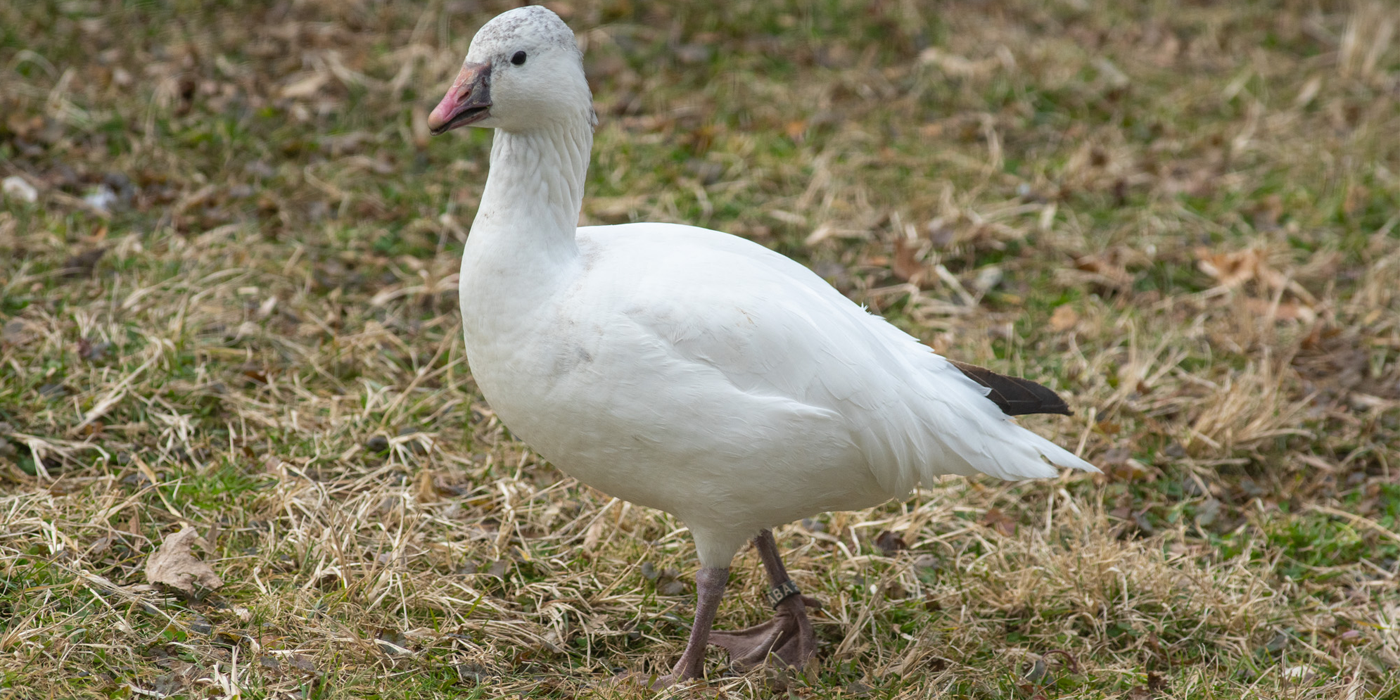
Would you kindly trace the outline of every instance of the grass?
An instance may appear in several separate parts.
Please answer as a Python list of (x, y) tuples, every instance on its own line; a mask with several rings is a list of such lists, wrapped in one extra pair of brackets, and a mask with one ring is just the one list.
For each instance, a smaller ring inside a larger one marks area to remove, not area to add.
[[(587, 221), (678, 220), (735, 232), (793, 256), (943, 353), (1044, 381), (1068, 397), (1077, 416), (1027, 422), (1106, 469), (1026, 485), (957, 479), (868, 512), (825, 514), (777, 533), (798, 583), (823, 601), (819, 674), (727, 674), (720, 653), (710, 657), (708, 693), (722, 696), (1048, 698), (1400, 698), (1400, 109), (1399, 13), (1383, 2), (795, 2), (653, 4), (574, 0), (556, 5), (581, 36), (601, 118), (584, 216)], [(29, 182), (38, 201), (5, 198), (0, 228), (0, 691), (9, 697), (350, 697), (647, 696), (605, 681), (617, 669), (655, 673), (679, 655), (693, 606), (693, 545), (672, 517), (616, 502), (565, 477), (511, 438), (476, 391), (462, 356), (455, 300), (455, 266), (484, 184), (489, 134), (427, 139), (424, 120), (480, 23), (507, 7), (499, 2), (238, 2), (0, 2), (0, 175)], [(145, 582), (145, 558), (184, 524), (198, 528), (223, 587), (189, 596)], [(748, 551), (738, 558), (718, 626), (735, 628), (761, 619), (762, 568)]]

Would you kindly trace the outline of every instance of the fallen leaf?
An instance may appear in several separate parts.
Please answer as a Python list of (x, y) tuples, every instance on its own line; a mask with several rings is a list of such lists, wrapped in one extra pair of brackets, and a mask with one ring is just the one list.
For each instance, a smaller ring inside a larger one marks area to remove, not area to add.
[(190, 547), (197, 543), (204, 547), (208, 547), (195, 529), (187, 525), (183, 529), (166, 537), (159, 548), (148, 557), (145, 568), (147, 582), (153, 584), (164, 584), (188, 593), (194, 593), (196, 584), (205, 589), (216, 589), (222, 586), (223, 582), (208, 564), (197, 558)]
[(1282, 275), (1270, 268), (1267, 263), (1265, 252), (1259, 248), (1250, 248), (1233, 252), (1215, 253), (1204, 247), (1199, 247), (1194, 250), (1200, 270), (1217, 281), (1219, 285), (1227, 287), (1238, 287), (1251, 280), (1257, 280), (1271, 288), (1281, 288), (1287, 283)]
[(86, 337), (78, 340), (77, 350), (80, 358), (89, 362), (100, 362), (106, 359), (112, 348), (112, 344), (107, 342), (94, 342)]
[(902, 238), (896, 238), (894, 248), (895, 252), (891, 269), (894, 275), (901, 280), (920, 286), (926, 275), (925, 267), (916, 257), (917, 245)]
[(66, 277), (74, 278), (91, 276), (99, 260), (107, 253), (107, 247), (100, 247), (78, 253), (68, 258), (64, 263), (62, 269), (62, 274)]
[(1053, 331), (1058, 332), (1064, 332), (1076, 327), (1079, 321), (1079, 317), (1076, 311), (1070, 305), (1061, 305), (1055, 309), (1050, 319), (1050, 325)]
[(1036, 687), (1033, 685), (1028, 683), (1018, 684), (1020, 690), (1028, 695), (1028, 700), (1047, 700), (1046, 696), (1042, 693), (1037, 691)]
[(1293, 302), (1281, 302), (1275, 307), (1269, 300), (1252, 298), (1245, 299), (1245, 305), (1250, 314), (1263, 317), (1268, 316), (1272, 311), (1272, 316), (1275, 321), (1300, 321), (1306, 324), (1310, 324), (1318, 318), (1316, 312), (1306, 305)]
[(313, 660), (306, 656), (298, 654), (294, 654), (285, 658), (288, 665), (301, 671), (311, 673), (315, 673), (317, 668)]
[(1154, 672), (1149, 672), (1147, 679), (1147, 688), (1153, 691), (1161, 692), (1167, 690), (1167, 684), (1166, 680), (1161, 674)]
[(902, 537), (890, 531), (886, 530), (880, 532), (875, 539), (875, 546), (881, 551), (884, 556), (893, 556), (899, 551), (907, 548), (908, 545)]
[(1006, 536), (1010, 536), (1015, 533), (1017, 526), (1016, 522), (1013, 518), (1009, 517), (997, 508), (992, 508), (987, 511), (982, 520), (983, 524), (997, 531)]
[(1117, 481), (1137, 481), (1152, 482), (1156, 480), (1156, 473), (1136, 459), (1129, 458), (1120, 463), (1108, 469), (1109, 474)]
[(1131, 289), (1135, 278), (1118, 259), (1120, 255), (1118, 250), (1111, 250), (1100, 253), (1081, 257), (1075, 261), (1075, 268), (1081, 271), (1091, 273), (1094, 281), (1107, 287), (1123, 290)]

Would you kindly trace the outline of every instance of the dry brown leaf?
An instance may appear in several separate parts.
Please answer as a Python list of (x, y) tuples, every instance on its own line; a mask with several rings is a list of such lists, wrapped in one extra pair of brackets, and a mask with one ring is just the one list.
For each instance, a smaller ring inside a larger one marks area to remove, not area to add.
[(1050, 319), (1050, 325), (1053, 331), (1058, 332), (1064, 332), (1072, 329), (1076, 327), (1079, 321), (1079, 316), (1075, 310), (1069, 305), (1063, 305), (1056, 308)]
[(166, 537), (160, 547), (148, 557), (145, 567), (146, 579), (150, 584), (164, 584), (188, 593), (194, 593), (196, 584), (205, 589), (217, 589), (224, 583), (208, 564), (197, 558), (192, 551), (192, 545), (198, 543), (202, 547), (208, 547), (195, 529), (187, 525), (183, 529)]
[(1014, 535), (1017, 529), (1017, 523), (1015, 519), (1006, 515), (999, 508), (991, 508), (983, 515), (982, 524), (999, 532), (1005, 536), (1010, 536)]
[(921, 136), (927, 139), (934, 139), (941, 136), (945, 128), (943, 124), (934, 122), (922, 125), (919, 129)]
[(1292, 302), (1281, 302), (1275, 307), (1269, 300), (1254, 298), (1247, 298), (1244, 304), (1250, 313), (1257, 316), (1267, 316), (1272, 312), (1273, 318), (1278, 321), (1300, 321), (1306, 324), (1316, 320), (1317, 314), (1313, 309), (1303, 304)]
[(1237, 286), (1254, 278), (1259, 267), (1262, 255), (1259, 250), (1251, 248), (1241, 251), (1222, 253), (1212, 253), (1204, 247), (1200, 247), (1195, 250), (1199, 268), (1224, 286)]
[(1238, 251), (1219, 253), (1213, 253), (1207, 248), (1199, 247), (1194, 250), (1199, 267), (1202, 271), (1216, 280), (1223, 287), (1238, 287), (1251, 280), (1257, 280), (1271, 288), (1278, 289), (1286, 284), (1284, 277), (1268, 266), (1266, 252), (1259, 248), (1250, 248)]
[(920, 286), (927, 276), (925, 266), (917, 258), (917, 244), (898, 237), (895, 241), (893, 261), (891, 266), (891, 270), (895, 276), (901, 280)]
[(1105, 470), (1111, 475), (1115, 481), (1131, 481), (1154, 482), (1157, 478), (1156, 473), (1145, 465), (1133, 458), (1127, 458), (1121, 462), (1110, 466)]
[(887, 530), (882, 530), (876, 537), (874, 543), (878, 550), (885, 556), (893, 556), (903, 549), (907, 549), (908, 545), (902, 537), (895, 533)]
[(788, 137), (795, 142), (801, 143), (804, 139), (808, 126), (807, 122), (803, 120), (789, 121), (785, 126), (785, 132)]
[(97, 247), (72, 255), (63, 264), (61, 274), (66, 277), (90, 277), (99, 261), (106, 254), (108, 247)]
[(1130, 289), (1134, 281), (1134, 277), (1119, 260), (1121, 256), (1116, 249), (1078, 258), (1075, 262), (1076, 269), (1093, 274), (1097, 282), (1107, 287), (1118, 289)]

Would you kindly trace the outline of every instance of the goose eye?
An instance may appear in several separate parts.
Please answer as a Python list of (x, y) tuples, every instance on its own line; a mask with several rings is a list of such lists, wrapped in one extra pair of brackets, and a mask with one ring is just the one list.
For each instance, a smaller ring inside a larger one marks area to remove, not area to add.
[(527, 57), (526, 52), (522, 51), (517, 51), (510, 60), (515, 65), (519, 66), (524, 64)]

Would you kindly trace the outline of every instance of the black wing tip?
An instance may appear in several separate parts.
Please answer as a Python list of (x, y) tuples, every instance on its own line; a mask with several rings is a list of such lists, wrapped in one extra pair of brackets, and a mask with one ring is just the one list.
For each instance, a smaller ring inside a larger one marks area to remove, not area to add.
[(1004, 401), (995, 390), (988, 396), (1007, 416), (1013, 416), (1039, 414), (1053, 414), (1069, 416), (1074, 415), (1072, 410), (1061, 400), (1057, 397), (1052, 401), (1033, 402), (1029, 401)]
[(1039, 414), (1054, 414), (1072, 416), (1073, 413), (1064, 400), (1049, 388), (1030, 380), (1002, 375), (982, 367), (951, 360), (949, 361), (969, 378), (990, 390), (988, 397), (1008, 416)]

